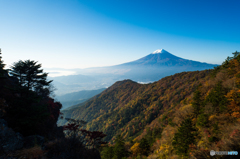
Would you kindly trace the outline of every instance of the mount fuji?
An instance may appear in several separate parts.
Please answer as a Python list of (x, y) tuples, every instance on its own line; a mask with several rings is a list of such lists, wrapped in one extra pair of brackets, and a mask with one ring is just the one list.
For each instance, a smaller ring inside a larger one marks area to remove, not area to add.
[[(91, 90), (109, 87), (110, 86), (117, 81), (126, 79), (130, 79), (137, 82), (142, 83), (147, 83), (157, 81), (164, 77), (178, 73), (186, 71), (198, 71), (207, 69), (211, 69), (218, 65), (211, 64), (199, 62), (181, 58), (174, 55), (163, 49), (159, 49), (151, 53), (146, 56), (134, 61), (113, 66), (82, 69), (76, 70), (78, 75), (63, 76), (50, 78), (53, 79), (56, 86), (61, 86), (57, 88), (56, 94), (60, 94), (69, 93), (75, 91), (87, 90)], [(62, 86), (60, 84), (64, 85), (64, 87)]]
[(208, 68), (212, 68), (217, 65), (210, 64), (198, 62), (199, 61), (194, 61), (181, 58), (174, 55), (163, 49), (159, 49), (146, 56), (135, 61), (123, 64), (122, 65), (127, 65), (146, 66), (152, 66), (157, 67), (161, 66), (161, 67), (165, 66), (170, 67), (178, 66), (191, 67), (197, 67)]
[(217, 65), (199, 62), (181, 58), (174, 55), (163, 49), (159, 49), (151, 53), (146, 56), (134, 61), (113, 66), (102, 68), (102, 70), (97, 70), (100, 72), (104, 70), (105, 71), (111, 71), (116, 73), (117, 75), (117, 71), (121, 73), (121, 78), (124, 79), (130, 79), (136, 81), (145, 82), (156, 81), (166, 76), (167, 76), (186, 71), (197, 71), (214, 68)]

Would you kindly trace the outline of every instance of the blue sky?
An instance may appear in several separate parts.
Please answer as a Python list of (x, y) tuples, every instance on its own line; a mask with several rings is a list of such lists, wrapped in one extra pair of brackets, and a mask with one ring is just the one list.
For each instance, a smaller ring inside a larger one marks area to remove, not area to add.
[(44, 68), (82, 68), (114, 65), (136, 60), (158, 49), (164, 49), (177, 56), (188, 59), (216, 64), (220, 64), (236, 50), (240, 51), (240, 0), (234, 0), (164, 0), (0, 0), (0, 46), (4, 62), (9, 65), (16, 61), (29, 59), (39, 61)]

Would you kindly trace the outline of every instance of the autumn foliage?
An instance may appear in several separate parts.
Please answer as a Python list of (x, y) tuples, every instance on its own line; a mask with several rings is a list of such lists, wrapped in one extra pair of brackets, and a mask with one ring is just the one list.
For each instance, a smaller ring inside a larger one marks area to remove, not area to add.
[[(129, 80), (118, 82), (98, 96), (91, 100), (81, 107), (70, 110), (67, 113), (71, 112), (76, 119), (84, 119), (89, 121), (87, 127), (91, 130), (93, 129), (102, 131), (108, 135), (104, 140), (109, 142), (109, 147), (102, 149), (102, 159), (113, 158), (116, 140), (116, 135), (121, 135), (126, 141), (124, 145), (128, 152), (128, 158), (142, 158), (147, 155), (150, 158), (210, 158), (209, 150), (222, 151), (226, 151), (231, 150), (240, 151), (240, 127), (239, 123), (240, 119), (240, 57), (239, 52), (234, 52), (232, 57), (227, 58), (225, 62), (221, 65), (212, 70), (185, 72), (166, 77), (154, 83), (145, 85), (141, 85)], [(146, 153), (142, 150), (140, 144), (143, 138), (148, 140), (144, 145), (150, 145), (149, 151)], [(154, 129), (159, 129), (156, 136), (152, 133)], [(223, 158), (226, 156), (214, 156), (217, 158)]]
[(107, 143), (102, 141), (103, 138), (106, 137), (106, 134), (101, 133), (103, 132), (95, 131), (89, 131), (82, 128), (85, 126), (86, 122), (85, 122), (81, 120), (77, 120), (66, 118), (66, 121), (67, 119), (69, 123), (67, 125), (63, 126), (63, 130), (65, 131), (66, 137), (70, 138), (74, 138), (81, 141), (81, 142), (85, 144), (85, 146), (89, 147), (90, 148), (95, 148)]

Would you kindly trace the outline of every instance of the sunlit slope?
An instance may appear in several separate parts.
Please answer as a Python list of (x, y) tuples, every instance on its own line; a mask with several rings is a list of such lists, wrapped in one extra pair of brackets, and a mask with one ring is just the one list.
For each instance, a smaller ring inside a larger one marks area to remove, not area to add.
[[(211, 70), (188, 72), (184, 72), (169, 76), (151, 84), (143, 85), (137, 83), (130, 80), (126, 80), (117, 82), (100, 94), (83, 104), (81, 108), (77, 107), (67, 112), (72, 118), (85, 120), (88, 121), (87, 129), (96, 130), (102, 131), (107, 134), (105, 141), (114, 142), (116, 135), (121, 135), (125, 140), (125, 147), (129, 153), (133, 158), (139, 155), (146, 155), (150, 158), (210, 158), (210, 150), (221, 151), (236, 151), (240, 152), (240, 56), (239, 52), (235, 52), (233, 57), (229, 57), (224, 61), (222, 65)], [(143, 154), (139, 145), (143, 140), (148, 147), (148, 151)], [(214, 156), (221, 159), (227, 156)], [(109, 146), (114, 147), (114, 144)]]
[(133, 139), (134, 136), (138, 135), (145, 126), (151, 123), (154, 119), (160, 115), (168, 109), (174, 106), (186, 97), (191, 95), (201, 81), (206, 80), (207, 75), (210, 74), (208, 70), (205, 71), (185, 72), (166, 77), (158, 81), (151, 84), (142, 85), (137, 83), (130, 80), (126, 80), (117, 82), (99, 95), (95, 97), (79, 108), (75, 107), (74, 109), (62, 112), (66, 114), (71, 114), (71, 118), (84, 120), (88, 122), (87, 128), (91, 130), (97, 130), (102, 131), (108, 135), (105, 139), (107, 141), (111, 140), (114, 136), (120, 133), (128, 140)]

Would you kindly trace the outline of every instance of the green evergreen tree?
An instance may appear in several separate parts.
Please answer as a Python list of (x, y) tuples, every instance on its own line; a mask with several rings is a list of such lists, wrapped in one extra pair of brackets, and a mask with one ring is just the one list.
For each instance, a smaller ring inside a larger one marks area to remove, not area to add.
[(140, 141), (139, 147), (141, 151), (141, 154), (147, 156), (149, 154), (150, 150), (150, 146), (148, 140), (146, 138), (142, 138)]
[(114, 150), (113, 148), (114, 155), (113, 159), (122, 159), (123, 157), (127, 157), (128, 155), (128, 153), (126, 149), (125, 150), (124, 142), (123, 138), (119, 135), (118, 135), (115, 141)]
[(2, 55), (1, 50), (0, 48), (0, 77), (4, 76), (5, 69), (4, 71), (5, 64), (3, 63), (1, 53)]
[(192, 122), (190, 118), (187, 118), (182, 122), (180, 127), (179, 127), (177, 132), (175, 133), (172, 144), (175, 150), (176, 150), (176, 154), (180, 155), (181, 156), (187, 156), (189, 152), (189, 145), (193, 143), (194, 145), (195, 141), (195, 133), (196, 129), (193, 127)]
[(235, 59), (239, 62), (240, 62), (240, 52), (236, 52), (238, 51), (235, 52), (231, 54), (233, 54)]
[(198, 90), (197, 89), (194, 93), (192, 105), (194, 109), (194, 113), (196, 116), (197, 117), (199, 115), (201, 108), (202, 103), (201, 98), (201, 92)]
[(50, 91), (47, 89), (52, 81), (47, 81), (47, 77), (48, 73), (43, 73), (43, 69), (39, 69), (41, 68), (41, 64), (37, 64), (37, 61), (26, 60), (24, 61), (21, 60), (13, 64), (13, 66), (11, 66), (10, 75), (11, 75), (18, 78), (19, 80), (20, 85), (26, 88), (28, 89), (26, 90), (32, 90), (41, 93), (44, 91), (45, 91), (49, 94), (46, 95), (49, 95)]
[(240, 53), (240, 52), (234, 51), (236, 52), (232, 53), (234, 55), (233, 58), (236, 58)]
[(104, 147), (101, 153), (101, 158), (104, 159), (112, 159), (114, 155), (114, 151), (113, 146), (106, 146), (108, 147)]
[(210, 92), (206, 99), (206, 103), (207, 102), (213, 103), (212, 104), (214, 108), (215, 106), (217, 113), (223, 112), (226, 108), (226, 106), (228, 102), (227, 98), (225, 96), (227, 92), (222, 86), (222, 82), (220, 80)]

